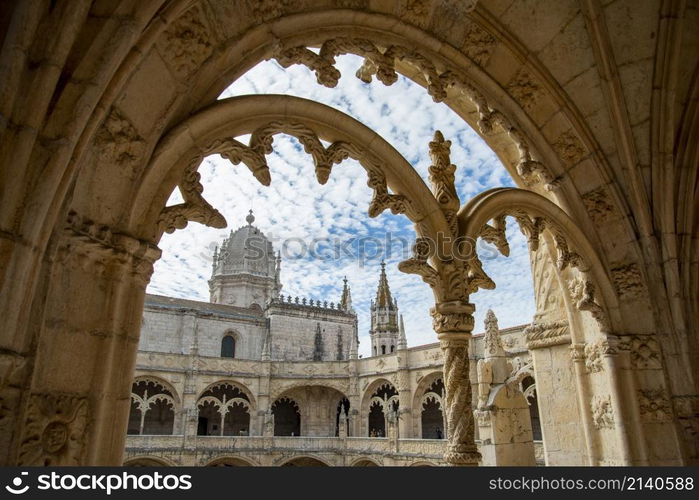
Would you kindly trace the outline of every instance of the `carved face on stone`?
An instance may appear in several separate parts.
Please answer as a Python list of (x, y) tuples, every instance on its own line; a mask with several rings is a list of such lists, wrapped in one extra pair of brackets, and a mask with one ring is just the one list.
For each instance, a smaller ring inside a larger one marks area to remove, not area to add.
[(53, 421), (47, 425), (42, 434), (41, 440), (43, 449), (49, 453), (57, 453), (64, 447), (68, 439), (69, 431), (65, 423), (58, 421)]

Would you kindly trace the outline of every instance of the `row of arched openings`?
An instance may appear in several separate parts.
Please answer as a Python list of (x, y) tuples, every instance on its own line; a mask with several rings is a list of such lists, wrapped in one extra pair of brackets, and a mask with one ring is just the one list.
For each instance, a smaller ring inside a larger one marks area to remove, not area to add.
[[(209, 388), (200, 397), (197, 403), (198, 413), (197, 434), (204, 436), (245, 436), (250, 434), (250, 420), (251, 402), (244, 390), (233, 384), (224, 382)], [(176, 403), (173, 391), (157, 380), (141, 379), (132, 384), (131, 409), (127, 434), (162, 435), (173, 434), (174, 428)], [(368, 419), (368, 437), (385, 437), (391, 420), (400, 418), (398, 392), (391, 383), (383, 383), (370, 396)], [(444, 385), (442, 378), (436, 378), (421, 396), (421, 438), (426, 439), (443, 439), (446, 435), (443, 408)], [(301, 436), (301, 413), (298, 403), (289, 397), (281, 397), (274, 402), (271, 408), (273, 436)], [(530, 406), (533, 440), (541, 440), (542, 436), (534, 378), (529, 376), (522, 380), (521, 387)], [(335, 436), (350, 435), (350, 401), (343, 397), (337, 404), (335, 415)]]

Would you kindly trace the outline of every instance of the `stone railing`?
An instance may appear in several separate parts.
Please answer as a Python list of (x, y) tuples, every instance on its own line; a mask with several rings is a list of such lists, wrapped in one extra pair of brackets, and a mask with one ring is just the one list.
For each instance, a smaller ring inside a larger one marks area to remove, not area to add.
[(374, 459), (380, 464), (386, 457), (390, 457), (393, 463), (408, 465), (413, 462), (427, 461), (440, 464), (444, 452), (445, 440), (401, 439), (397, 441), (387, 438), (351, 437), (347, 438), (298, 436), (294, 437), (232, 436), (191, 436), (187, 437), (180, 435), (127, 435), (125, 461), (137, 457), (167, 457), (169, 461), (182, 465), (202, 465), (218, 457), (229, 456), (244, 456), (264, 464), (263, 455), (302, 456), (312, 455), (319, 456), (331, 455), (348, 458), (355, 457)]
[[(323, 457), (331, 465), (350, 465), (359, 459), (372, 460), (378, 464), (389, 465), (411, 465), (428, 463), (441, 466), (446, 441), (431, 439), (403, 439), (395, 440), (387, 438), (352, 437), (347, 438), (299, 436), (294, 437), (234, 436), (133, 435), (128, 435), (126, 442), (125, 461), (136, 458), (151, 457), (176, 465), (205, 465), (223, 457), (243, 457), (251, 462), (266, 465), (275, 465), (279, 460), (305, 456)], [(537, 465), (544, 465), (542, 441), (534, 441)]]

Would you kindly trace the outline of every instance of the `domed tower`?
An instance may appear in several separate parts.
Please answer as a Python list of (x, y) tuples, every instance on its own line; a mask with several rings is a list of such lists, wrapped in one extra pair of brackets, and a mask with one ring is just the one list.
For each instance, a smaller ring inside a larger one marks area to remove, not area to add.
[(280, 273), (281, 255), (275, 255), (272, 244), (262, 232), (254, 225), (255, 218), (251, 210), (246, 219), (247, 225), (233, 231), (214, 252), (212, 274), (209, 284), (211, 302), (242, 307), (258, 307), (262, 309), (269, 300), (278, 296), (281, 290)]
[(387, 354), (395, 351), (398, 347), (400, 338), (399, 319), (397, 301), (392, 298), (385, 270), (385, 262), (381, 262), (381, 272), (376, 297), (371, 303), (371, 328), (370, 333), (372, 349), (372, 355), (378, 355)]

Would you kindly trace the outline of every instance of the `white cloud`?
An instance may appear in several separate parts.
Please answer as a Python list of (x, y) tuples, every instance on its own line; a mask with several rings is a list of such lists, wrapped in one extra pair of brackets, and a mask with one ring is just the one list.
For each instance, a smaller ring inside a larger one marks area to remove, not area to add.
[[(309, 244), (319, 237), (339, 241), (370, 236), (383, 240), (388, 232), (393, 240), (412, 241), (415, 235), (407, 218), (385, 214), (371, 220), (366, 213), (371, 196), (363, 169), (356, 162), (348, 160), (334, 167), (330, 180), (322, 187), (316, 182), (311, 157), (299, 150), (296, 139), (275, 135), (275, 152), (267, 157), (273, 179), (270, 187), (261, 186), (243, 165), (234, 166), (217, 156), (208, 157), (199, 169), (206, 199), (224, 214), (229, 224), (229, 229), (215, 230), (195, 223), (162, 239), (163, 257), (157, 264), (148, 292), (207, 301), (212, 247), (243, 223), (249, 209), (254, 208), (257, 226), (274, 241), (276, 249), (289, 250), (280, 243), (295, 237)], [(314, 73), (298, 65), (284, 70), (273, 62), (263, 62), (230, 86), (220, 97), (257, 93), (295, 95), (323, 103), (347, 113), (373, 129), (397, 149), (427, 182), (428, 144), (437, 128), (452, 142), (452, 162), (457, 165), (457, 189), (462, 202), (488, 188), (514, 184), (496, 156), (469, 126), (444, 104), (435, 104), (423, 88), (402, 77), (390, 88), (376, 82), (365, 84), (353, 76), (361, 60), (354, 56), (341, 56), (337, 62), (343, 75), (337, 88), (329, 89), (316, 84)], [(331, 301), (338, 301), (344, 274), (350, 279), (355, 309), (359, 312), (360, 352), (368, 356), (369, 302), (376, 292), (380, 256), (367, 260), (347, 257), (327, 259), (327, 244), (320, 255), (284, 259), (282, 267), (283, 293)], [(527, 243), (517, 228), (510, 224), (511, 258), (484, 259), (484, 267), (497, 284), (496, 290), (479, 292), (471, 297), (477, 307), (475, 331), (480, 331), (485, 312), (489, 307), (495, 311), (502, 327), (530, 322), (534, 311)], [(395, 265), (405, 256), (394, 252), (386, 257), (389, 282), (404, 316), (409, 345), (417, 345), (436, 341), (428, 311), (433, 301), (430, 289), (418, 276), (401, 274)]]

